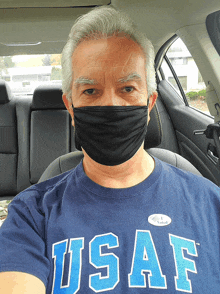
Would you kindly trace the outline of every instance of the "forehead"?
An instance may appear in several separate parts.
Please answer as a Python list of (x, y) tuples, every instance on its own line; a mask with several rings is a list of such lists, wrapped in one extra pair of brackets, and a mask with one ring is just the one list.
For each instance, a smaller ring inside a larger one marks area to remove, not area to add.
[(125, 37), (112, 37), (107, 39), (91, 40), (87, 40), (80, 43), (77, 47), (73, 53), (72, 58), (73, 71), (74, 75), (74, 79), (79, 77), (80, 74), (88, 74), (101, 71), (107, 71), (113, 74), (118, 74), (121, 70), (123, 73), (130, 72), (134, 72), (140, 71), (145, 72), (145, 57), (143, 52), (141, 48), (137, 43), (132, 40)]

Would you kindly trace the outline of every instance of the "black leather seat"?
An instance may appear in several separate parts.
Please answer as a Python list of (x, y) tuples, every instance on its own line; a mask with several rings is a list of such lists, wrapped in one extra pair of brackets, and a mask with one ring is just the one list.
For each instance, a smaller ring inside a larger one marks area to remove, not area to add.
[[(156, 157), (161, 160), (166, 162), (174, 166), (201, 176), (201, 173), (187, 160), (178, 154), (171, 151), (160, 148), (155, 148), (160, 145), (162, 137), (162, 132), (161, 123), (158, 110), (156, 104), (151, 112), (151, 119), (148, 126), (148, 130), (146, 135), (144, 148), (150, 154)], [(54, 160), (47, 168), (39, 179), (38, 183), (41, 182), (65, 172), (76, 167), (80, 162), (83, 158), (83, 154), (82, 151), (75, 151), (70, 153), (63, 155)]]
[(8, 84), (4, 81), (0, 79), (0, 200), (7, 195), (12, 198), (16, 194), (17, 190), (17, 172), (18, 150), (17, 132), (16, 107), (16, 102), (12, 98), (11, 92)]

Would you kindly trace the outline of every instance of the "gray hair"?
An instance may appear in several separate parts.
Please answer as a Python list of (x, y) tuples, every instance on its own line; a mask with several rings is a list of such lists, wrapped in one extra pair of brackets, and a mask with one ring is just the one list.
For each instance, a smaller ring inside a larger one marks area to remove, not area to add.
[(124, 12), (118, 11), (114, 8), (106, 5), (104, 6), (96, 7), (88, 13), (77, 18), (71, 30), (66, 44), (63, 50), (61, 62), (62, 66), (62, 89), (64, 94), (67, 94), (67, 99), (71, 102), (73, 76), (72, 69), (72, 55), (78, 44), (86, 39), (96, 39), (107, 38), (119, 34), (123, 34), (137, 43), (142, 49), (145, 55), (146, 61), (146, 79), (149, 98), (156, 90), (156, 82), (154, 66), (154, 49), (152, 44), (144, 34), (138, 30), (136, 26), (130, 18)]

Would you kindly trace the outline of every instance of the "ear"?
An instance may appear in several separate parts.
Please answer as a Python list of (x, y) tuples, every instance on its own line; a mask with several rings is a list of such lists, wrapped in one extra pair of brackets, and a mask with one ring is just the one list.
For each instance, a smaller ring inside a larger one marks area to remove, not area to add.
[(153, 92), (153, 94), (149, 97), (149, 101), (148, 110), (149, 110), (148, 117), (148, 124), (150, 120), (150, 113), (154, 106), (156, 102), (158, 95), (158, 93), (157, 92)]
[(74, 127), (74, 114), (72, 104), (72, 102), (67, 99), (66, 94), (63, 94), (62, 98), (65, 105), (65, 106), (70, 114), (72, 119), (72, 124)]

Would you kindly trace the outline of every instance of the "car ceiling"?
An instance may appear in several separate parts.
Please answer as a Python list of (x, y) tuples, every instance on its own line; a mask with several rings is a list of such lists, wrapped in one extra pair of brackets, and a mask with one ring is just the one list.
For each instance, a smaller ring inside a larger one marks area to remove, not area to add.
[(117, 9), (125, 11), (137, 23), (139, 28), (146, 33), (148, 37), (153, 42), (156, 52), (164, 42), (181, 28), (188, 26), (193, 26), (198, 24), (205, 23), (207, 15), (215, 11), (220, 10), (220, 4), (219, 0), (179, 0), (102, 0), (64, 0), (60, 1), (14, 0), (0, 0), (0, 55), (28, 54), (55, 53), (61, 53), (67, 39), (70, 30), (76, 18), (81, 15), (88, 12), (93, 7), (97, 5), (111, 5)]

